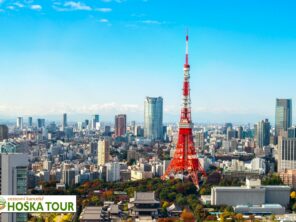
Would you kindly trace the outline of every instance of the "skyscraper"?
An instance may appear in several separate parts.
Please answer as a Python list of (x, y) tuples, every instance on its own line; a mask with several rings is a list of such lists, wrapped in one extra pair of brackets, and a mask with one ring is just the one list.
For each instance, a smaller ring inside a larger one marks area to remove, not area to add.
[(276, 103), (275, 122), (275, 134), (276, 140), (277, 142), (277, 137), (282, 134), (283, 131), (287, 131), (287, 129), (291, 127), (292, 123), (292, 100), (290, 99), (276, 99)]
[(97, 164), (99, 165), (103, 165), (109, 161), (109, 143), (108, 139), (104, 138), (106, 139), (102, 139), (98, 141), (98, 152), (97, 150), (98, 159)]
[(162, 137), (163, 131), (163, 101), (162, 97), (156, 97), (158, 98), (152, 97), (146, 97), (144, 104), (144, 137), (154, 140), (159, 140), (163, 139), (163, 135)]
[(99, 124), (99, 116), (100, 115), (97, 114), (93, 115), (93, 117), (91, 123), (92, 124), (91, 127), (92, 129), (96, 129), (97, 125), (98, 122)]
[(244, 131), (242, 126), (239, 126), (237, 130), (238, 134), (238, 139), (243, 139), (243, 135)]
[(67, 113), (65, 113), (63, 114), (62, 125), (62, 130), (64, 131), (67, 126)]
[[(14, 153), (10, 153), (6, 154), (2, 153), (0, 156), (0, 169), (1, 181), (0, 185), (1, 189), (1, 195), (27, 195), (27, 187), (28, 157), (26, 154)], [(16, 222), (14, 221), (23, 222), (27, 222), (27, 214), (23, 213), (1, 213), (1, 221), (10, 222)]]
[(0, 141), (5, 140), (3, 139), (8, 139), (8, 127), (5, 125), (0, 125)]
[(32, 117), (28, 117), (28, 126), (29, 128), (33, 126), (33, 121)]
[(269, 122), (268, 119), (264, 119), (266, 120), (259, 121), (257, 125), (256, 137), (257, 141), (257, 146), (261, 148), (263, 148), (263, 146), (266, 146), (270, 144), (270, 131), (271, 127)]
[(122, 136), (126, 134), (126, 115), (124, 114), (120, 114), (115, 116), (115, 135), (118, 136)]
[(42, 128), (45, 127), (45, 119), (43, 118), (38, 118), (37, 121), (37, 126), (38, 128)]
[(19, 129), (23, 129), (23, 117), (17, 117), (16, 123), (16, 127)]

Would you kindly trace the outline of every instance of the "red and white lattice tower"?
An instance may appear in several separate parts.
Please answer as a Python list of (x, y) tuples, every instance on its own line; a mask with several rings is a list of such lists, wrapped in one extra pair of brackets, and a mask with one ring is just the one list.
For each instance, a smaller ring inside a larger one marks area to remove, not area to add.
[(162, 177), (162, 179), (166, 179), (179, 174), (186, 175), (190, 176), (194, 184), (199, 188), (198, 177), (199, 172), (206, 177), (206, 174), (199, 161), (196, 152), (193, 139), (192, 129), (191, 112), (190, 89), (189, 78), (190, 80), (190, 66), (188, 62), (188, 33), (186, 36), (186, 57), (184, 67), (183, 97), (183, 102), (179, 126), (178, 140), (176, 146), (174, 156), (169, 165), (165, 173)]

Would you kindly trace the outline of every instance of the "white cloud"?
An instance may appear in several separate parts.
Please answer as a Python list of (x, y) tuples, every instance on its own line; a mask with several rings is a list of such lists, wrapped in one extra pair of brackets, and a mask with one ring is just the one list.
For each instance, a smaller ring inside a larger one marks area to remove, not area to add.
[(100, 19), (99, 22), (104, 23), (108, 23), (110, 21), (107, 19)]
[(41, 10), (42, 8), (42, 6), (40, 5), (32, 5), (29, 7), (33, 10)]
[(7, 6), (7, 8), (11, 10), (15, 10), (15, 6)]
[(86, 5), (85, 4), (80, 2), (68, 1), (69, 2), (65, 2), (64, 6), (67, 7), (68, 7), (73, 10), (84, 10), (89, 11), (93, 9), (90, 6)]
[(109, 103), (101, 104), (95, 104), (80, 106), (72, 106), (64, 104), (56, 104), (55, 106), (45, 107), (38, 106), (34, 107), (30, 106), (20, 106), (4, 105), (0, 105), (0, 114), (8, 116), (27, 115), (58, 115), (64, 112), (75, 114), (83, 114), (102, 113), (106, 115), (120, 113), (134, 113), (143, 112), (143, 106), (136, 104), (120, 104), (113, 102)]
[(98, 8), (94, 10), (97, 10), (95, 11), (104, 12), (110, 12), (113, 10), (110, 8)]
[(139, 18), (144, 17), (147, 15), (143, 13), (134, 13), (130, 15), (133, 17), (138, 17)]
[(141, 23), (148, 24), (156, 24), (157, 25), (162, 24), (164, 23), (156, 20), (144, 20), (140, 22), (143, 22)]
[(25, 5), (19, 2), (15, 2), (14, 5), (20, 8), (23, 8), (24, 6)]
[[(118, 3), (122, 3), (126, 1), (127, 0), (114, 0), (115, 1), (114, 2)], [(100, 0), (103, 2), (108, 3), (112, 2), (113, 0)]]

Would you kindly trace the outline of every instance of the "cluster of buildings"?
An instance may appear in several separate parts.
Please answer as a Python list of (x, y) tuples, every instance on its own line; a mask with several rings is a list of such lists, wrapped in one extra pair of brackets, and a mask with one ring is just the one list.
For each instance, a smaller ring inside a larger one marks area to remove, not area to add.
[[(46, 123), (45, 119), (40, 118), (34, 123), (32, 117), (28, 117), (28, 121), (25, 125), (22, 117), (18, 117), (15, 125), (0, 125), (0, 148), (1, 166), (8, 161), (1, 169), (1, 194), (22, 194), (33, 189), (43, 189), (44, 182), (56, 182), (56, 189), (64, 189), (96, 179), (100, 179), (108, 182), (138, 180), (162, 176), (170, 163), (170, 159), (174, 155), (178, 132), (178, 124), (163, 124), (163, 100), (160, 96), (156, 98), (146, 97), (144, 104), (144, 124), (138, 124), (134, 121), (128, 122), (125, 114), (115, 115), (114, 124), (105, 123), (101, 121), (99, 115), (93, 115), (91, 119), (76, 123), (68, 121), (68, 117), (65, 112), (59, 125), (53, 122)], [(233, 206), (237, 212), (283, 213), (288, 203), (290, 188), (296, 188), (296, 128), (292, 126), (292, 103), (290, 99), (276, 99), (276, 116), (274, 128), (267, 118), (252, 126), (248, 125), (218, 124), (197, 125), (193, 126), (193, 135), (200, 164), (205, 170), (210, 171), (212, 167), (222, 169), (222, 177), (231, 180), (235, 178), (241, 181), (251, 178), (245, 187), (213, 187), (211, 197), (206, 199), (213, 205), (223, 204)], [(285, 185), (276, 187), (263, 186), (257, 182), (269, 173), (278, 173)], [(27, 189), (17, 188), (13, 190), (6, 189), (4, 181), (8, 184), (15, 179), (21, 181)], [(16, 170), (22, 173), (23, 177), (15, 178), (8, 178), (14, 176), (10, 172)], [(84, 215), (92, 215), (93, 209), (89, 207), (84, 210)], [(138, 198), (152, 198), (153, 194), (139, 194)], [(110, 207), (101, 206), (100, 211), (104, 216)], [(238, 195), (237, 198), (229, 198), (236, 203), (224, 201), (229, 199), (227, 195)], [(10, 161), (4, 158), (21, 159), (23, 161)], [(27, 214), (17, 216), (23, 217), (26, 222)], [(254, 195), (254, 200), (247, 200)], [(137, 217), (136, 212), (130, 213)]]

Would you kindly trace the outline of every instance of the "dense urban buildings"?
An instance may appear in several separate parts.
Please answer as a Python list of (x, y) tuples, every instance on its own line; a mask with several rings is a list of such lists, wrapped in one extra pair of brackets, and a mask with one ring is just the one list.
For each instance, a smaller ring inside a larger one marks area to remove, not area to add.
[[(23, 124), (23, 117), (5, 121), (0, 126), (0, 164), (1, 194), (22, 195), (59, 195), (57, 199), (66, 195), (76, 195), (78, 207), (76, 213), (63, 214), (55, 213), (1, 214), (2, 221), (14, 222), (21, 221), (79, 221), (83, 222), (98, 221), (134, 221), (138, 222), (171, 221), (251, 221), (255, 218), (260, 221), (280, 221), (279, 216), (292, 216), (289, 212), (296, 211), (296, 128), (292, 124), (292, 99), (276, 99), (275, 127), (272, 127), (269, 120), (261, 117), (249, 123), (236, 122), (202, 123), (198, 118), (194, 124), (191, 114), (190, 79), (190, 69), (188, 51), (188, 34), (186, 40), (186, 51), (183, 80), (181, 116), (178, 122), (163, 122), (163, 97), (146, 97), (144, 104), (144, 117), (139, 120), (127, 114), (119, 114), (114, 117), (115, 113), (125, 112), (125, 109), (112, 110), (110, 119), (103, 113), (93, 115), (83, 116), (72, 113), (69, 123), (67, 113), (58, 112), (56, 119), (46, 115), (46, 119), (39, 117), (34, 125), (32, 117), (28, 117), (28, 124)], [(96, 105), (89, 112), (96, 113), (101, 111)]]
[(163, 98), (161, 97), (146, 97), (144, 104), (144, 137), (148, 138), (152, 140), (162, 140), (163, 138)]

